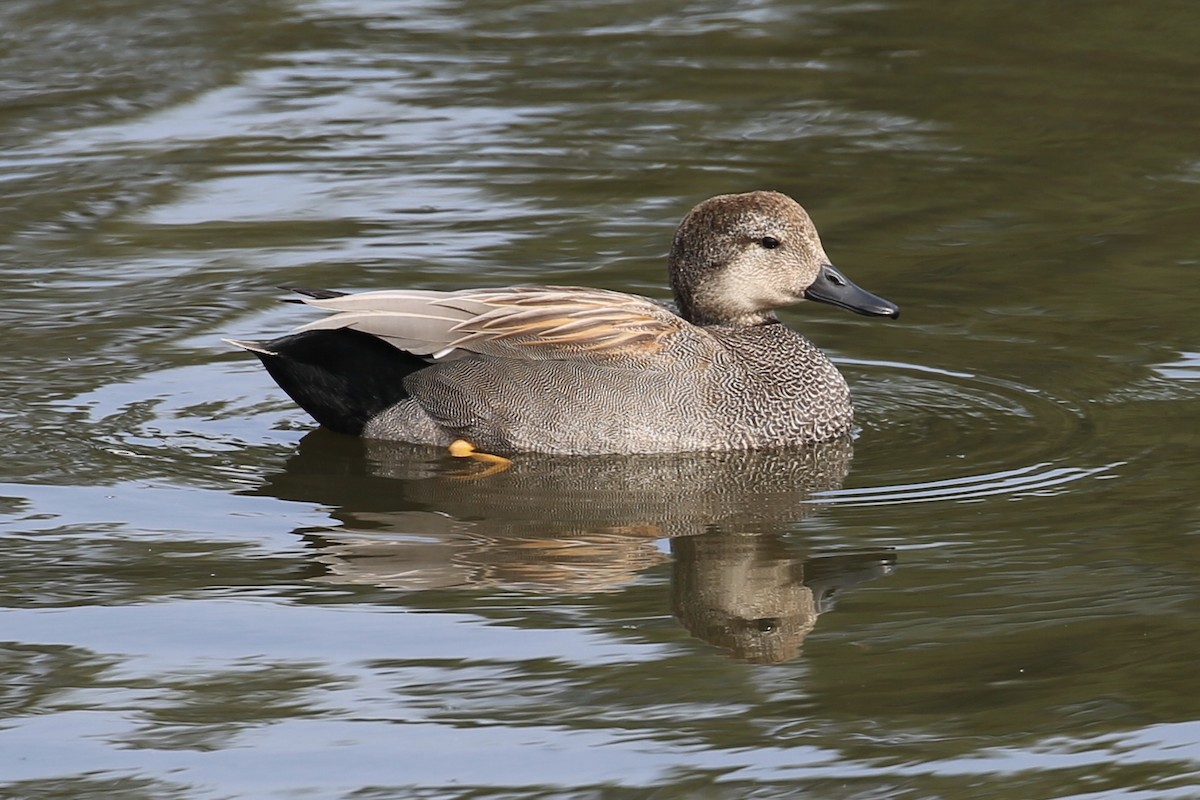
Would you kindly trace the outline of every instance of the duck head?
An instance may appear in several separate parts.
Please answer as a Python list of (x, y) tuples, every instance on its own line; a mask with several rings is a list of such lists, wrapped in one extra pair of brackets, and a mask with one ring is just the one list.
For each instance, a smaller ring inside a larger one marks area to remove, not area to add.
[(857, 286), (831, 264), (809, 215), (796, 201), (778, 192), (760, 191), (741, 194), (721, 195), (702, 202), (690, 211), (676, 230), (669, 259), (672, 290), (684, 318), (697, 325), (757, 325), (774, 320), (774, 309), (807, 300), (829, 303), (864, 315), (898, 317), (898, 306)]

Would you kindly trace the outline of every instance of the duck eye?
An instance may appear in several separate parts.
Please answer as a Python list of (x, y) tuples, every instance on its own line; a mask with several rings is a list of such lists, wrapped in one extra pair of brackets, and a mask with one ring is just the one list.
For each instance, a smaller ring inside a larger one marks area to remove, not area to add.
[(778, 248), (781, 244), (780, 240), (772, 236), (765, 236), (759, 240), (758, 244), (765, 249), (773, 249)]

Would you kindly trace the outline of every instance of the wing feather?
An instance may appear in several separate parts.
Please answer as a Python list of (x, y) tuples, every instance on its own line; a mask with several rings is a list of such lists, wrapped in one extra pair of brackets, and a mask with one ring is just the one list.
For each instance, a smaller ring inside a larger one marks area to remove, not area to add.
[(331, 297), (302, 297), (303, 303), (336, 313), (302, 326), (298, 330), (352, 328), (377, 336), (399, 348), (419, 355), (442, 359), (461, 351), (506, 358), (567, 360), (573, 358), (637, 361), (660, 352), (681, 340), (689, 340), (693, 347), (717, 347), (715, 340), (701, 328), (692, 325), (662, 304), (644, 297), (591, 288), (546, 286), (516, 287), (445, 292), (421, 290), (375, 291)]

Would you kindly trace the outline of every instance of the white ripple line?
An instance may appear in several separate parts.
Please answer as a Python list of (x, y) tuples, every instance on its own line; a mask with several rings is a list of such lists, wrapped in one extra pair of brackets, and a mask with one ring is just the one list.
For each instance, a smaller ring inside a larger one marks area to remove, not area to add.
[(1032, 465), (1001, 471), (984, 474), (919, 483), (894, 485), (885, 487), (865, 487), (861, 488), (828, 490), (827, 494), (846, 495), (866, 495), (874, 493), (887, 492), (899, 493), (914, 489), (918, 490), (933, 486), (951, 486), (978, 483), (987, 480), (1003, 479), (1029, 473), (1035, 470), (1051, 467), (1051, 462), (1041, 462)]
[[(936, 483), (910, 485), (914, 488), (921, 486), (934, 486), (939, 488), (920, 489), (902, 494), (897, 494), (906, 487), (881, 487), (877, 489), (835, 490), (816, 495), (808, 502), (862, 507), (929, 502), (944, 500), (966, 500), (1047, 488), (1075, 481), (1105, 472), (1125, 462), (1115, 462), (1090, 469), (1074, 468), (1060, 468), (1021, 480), (1007, 481), (998, 486), (982, 482), (995, 476), (987, 475)], [(979, 489), (968, 491), (960, 491), (973, 480), (979, 481)], [(861, 497), (844, 497), (852, 493)]]
[(836, 357), (832, 359), (836, 364), (845, 365), (877, 367), (888, 367), (917, 372), (966, 379), (976, 379), (976, 375), (972, 373), (966, 373), (911, 363), (880, 360), (860, 359), (844, 357)]

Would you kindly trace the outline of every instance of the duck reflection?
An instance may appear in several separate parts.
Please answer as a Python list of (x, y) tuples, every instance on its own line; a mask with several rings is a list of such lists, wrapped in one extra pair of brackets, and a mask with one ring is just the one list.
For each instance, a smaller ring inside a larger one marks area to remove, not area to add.
[[(477, 465), (449, 459), (442, 451), (397, 443), (355, 439), (316, 431), (304, 438), (294, 458), (259, 491), (279, 498), (327, 504), (343, 527), (306, 532), (324, 573), (314, 579), (331, 584), (358, 584), (410, 591), (462, 587), (499, 586), (545, 592), (617, 591), (651, 566), (672, 560), (672, 605), (688, 632), (750, 662), (779, 662), (798, 656), (804, 639), (841, 588), (891, 572), (896, 556), (889, 550), (811, 556), (793, 551), (779, 535), (813, 510), (812, 494), (841, 486), (853, 455), (849, 441), (836, 441), (800, 450), (592, 458), (521, 455), (507, 471), (481, 476)], [(658, 543), (670, 541), (670, 557)]]
[(799, 656), (805, 638), (815, 627), (818, 615), (832, 609), (836, 597), (843, 589), (858, 582), (890, 574), (895, 564), (894, 551), (882, 550), (804, 557), (791, 552), (777, 537), (767, 534), (745, 536), (713, 533), (672, 540), (671, 549), (674, 557), (671, 598), (675, 614), (693, 636), (728, 650), (735, 657), (758, 663), (779, 663)]

